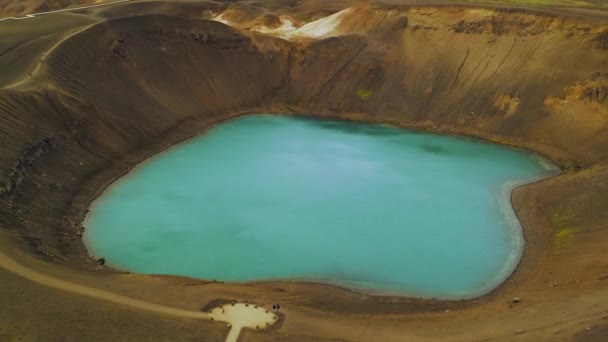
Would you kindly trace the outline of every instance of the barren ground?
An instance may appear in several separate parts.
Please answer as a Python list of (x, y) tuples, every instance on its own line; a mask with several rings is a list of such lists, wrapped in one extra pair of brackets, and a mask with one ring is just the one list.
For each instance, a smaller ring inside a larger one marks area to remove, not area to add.
[[(140, 1), (0, 22), (0, 249), (32, 270), (74, 283), (178, 309), (198, 310), (216, 300), (235, 300), (267, 305), (283, 303), (284, 320), (270, 331), (245, 331), (241, 341), (309, 341), (500, 340), (606, 340), (608, 321), (608, 133), (608, 13), (585, 2), (577, 8), (528, 4), (486, 6), (457, 2), (374, 2), (301, 0), (247, 1), (246, 3)], [(141, 161), (178, 142), (198, 134), (216, 122), (251, 112), (299, 113), (372, 122), (382, 122), (439, 133), (465, 135), (532, 150), (547, 156), (563, 168), (562, 175), (516, 189), (511, 199), (524, 229), (526, 248), (520, 266), (507, 282), (486, 296), (471, 301), (439, 301), (365, 295), (326, 285), (291, 282), (228, 284), (175, 277), (124, 274), (98, 266), (88, 258), (81, 240), (82, 220), (90, 203), (105, 187)], [(223, 340), (229, 332), (225, 324), (165, 316), (60, 291), (21, 278), (0, 267), (0, 340), (91, 341), (122, 340)], [(287, 32), (283, 24), (288, 21), (303, 30)], [(522, 299), (521, 303), (510, 303), (515, 296)]]

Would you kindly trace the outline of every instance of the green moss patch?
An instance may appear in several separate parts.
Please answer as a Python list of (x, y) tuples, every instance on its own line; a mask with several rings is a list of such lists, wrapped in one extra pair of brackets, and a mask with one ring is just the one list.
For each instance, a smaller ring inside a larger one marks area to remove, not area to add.
[(360, 89), (356, 91), (357, 96), (361, 99), (364, 100), (366, 100), (372, 96), (372, 91), (368, 90)]

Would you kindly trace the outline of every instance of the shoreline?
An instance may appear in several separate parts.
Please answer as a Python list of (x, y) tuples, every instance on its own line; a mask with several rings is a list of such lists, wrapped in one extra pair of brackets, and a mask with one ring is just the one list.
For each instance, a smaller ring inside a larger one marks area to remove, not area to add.
[[(514, 207), (513, 194), (516, 189), (545, 181), (561, 175), (565, 172), (559, 164), (540, 152), (514, 144), (504, 144), (481, 137), (464, 133), (445, 131), (435, 131), (425, 128), (374, 120), (367, 120), (353, 117), (353, 113), (341, 113), (330, 115), (318, 113), (303, 113), (292, 111), (252, 111), (248, 110), (234, 114), (228, 114), (224, 117), (214, 121), (195, 134), (163, 148), (157, 152), (135, 163), (122, 174), (108, 182), (109, 185), (99, 190), (98, 194), (88, 204), (82, 224), (85, 227), (81, 241), (89, 258), (96, 261), (98, 256), (88, 252), (92, 251), (86, 240), (86, 223), (90, 210), (94, 203), (121, 180), (148, 162), (178, 146), (200, 137), (218, 125), (242, 117), (252, 115), (263, 115), (284, 116), (317, 120), (342, 121), (364, 124), (384, 125), (414, 132), (442, 136), (449, 136), (521, 151), (539, 159), (539, 163), (547, 169), (547, 175), (533, 178), (529, 180), (506, 183), (499, 187), (504, 188), (499, 194), (499, 205), (503, 213), (511, 216), (504, 218), (512, 223), (507, 223), (512, 229), (519, 230), (518, 236), (521, 241), (517, 255), (513, 256), (517, 260), (508, 271), (500, 272), (498, 281), (489, 280), (496, 285), (478, 295), (456, 298), (427, 296), (403, 293), (390, 290), (375, 290), (370, 288), (342, 283), (336, 281), (304, 278), (266, 279), (251, 281), (238, 282), (204, 279), (181, 275), (161, 274), (152, 274), (156, 276), (176, 276), (240, 286), (253, 286), (262, 284), (297, 283), (322, 286), (330, 286), (340, 290), (375, 297), (408, 299), (426, 302), (470, 302), (487, 297), (500, 290), (503, 286), (518, 270), (523, 260), (526, 243), (526, 233)], [(132, 272), (107, 264), (104, 268), (114, 272), (137, 275), (141, 273)], [(507, 207), (507, 212), (505, 212), (503, 205)], [(550, 171), (552, 165), (555, 172)], [(362, 113), (354, 115), (366, 115)]]
[[(46, 51), (53, 47), (36, 78), (0, 93), (0, 116), (6, 124), (0, 138), (0, 169), (0, 249), (25, 267), (55, 278), (171, 308), (197, 311), (211, 303), (243, 302), (269, 306), (281, 302), (285, 319), (272, 331), (243, 331), (246, 341), (278, 340), (299, 341), (508, 340), (537, 341), (550, 336), (576, 340), (608, 334), (605, 309), (608, 305), (608, 264), (604, 259), (608, 242), (608, 137), (603, 133), (608, 123), (608, 101), (594, 90), (606, 88), (606, 11), (480, 5), (428, 4), (420, 0), (387, 1), (359, 4), (333, 37), (310, 42), (287, 41), (254, 32), (256, 27), (271, 26), (282, 15), (311, 22), (358, 2), (351, 0), (338, 3), (307, 0), (284, 9), (281, 0), (266, 3), (228, 4), (189, 1), (180, 3), (136, 1), (72, 15), (54, 14), (44, 21), (2, 23), (11, 33), (0, 60), (17, 62), (4, 79), (9, 83), (35, 70)], [(483, 296), (459, 300), (442, 300), (390, 295), (372, 295), (334, 285), (303, 280), (238, 283), (211, 282), (186, 277), (129, 273), (101, 266), (89, 255), (82, 237), (91, 205), (111, 186), (147, 160), (214, 127), (217, 123), (257, 112), (388, 125), (418, 132), (451, 136), (518, 149), (558, 165), (561, 171), (552, 177), (512, 186), (503, 200), (507, 213), (515, 216), (526, 243), (514, 271), (500, 285)], [(225, 326), (191, 319), (169, 321), (164, 316), (60, 291), (41, 283), (32, 283), (0, 267), (4, 312), (0, 311), (0, 336), (37, 340), (44, 336), (75, 340), (105, 340), (110, 334), (128, 339), (175, 339), (222, 340), (228, 332)], [(204, 20), (218, 11), (228, 11), (235, 28)], [(63, 41), (64, 33), (78, 30), (93, 22), (98, 23)], [(27, 44), (27, 40), (48, 31), (55, 35)]]

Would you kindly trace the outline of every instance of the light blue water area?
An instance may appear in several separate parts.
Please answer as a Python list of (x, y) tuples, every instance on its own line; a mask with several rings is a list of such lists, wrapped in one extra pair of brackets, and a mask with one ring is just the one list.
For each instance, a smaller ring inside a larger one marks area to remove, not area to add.
[(141, 165), (107, 190), (93, 205), (86, 222), (86, 241), (92, 255), (105, 258), (111, 266), (138, 273), (170, 274), (237, 282), (279, 279), (302, 279), (326, 282), (378, 292), (394, 292), (421, 297), (464, 298), (485, 294), (506, 279), (518, 263), (523, 246), (522, 232), (513, 214), (509, 199), (512, 185), (548, 175), (556, 170), (536, 156), (518, 150), (461, 138), (420, 133), (387, 126), (253, 114), (218, 125), (201, 136), (179, 145)]

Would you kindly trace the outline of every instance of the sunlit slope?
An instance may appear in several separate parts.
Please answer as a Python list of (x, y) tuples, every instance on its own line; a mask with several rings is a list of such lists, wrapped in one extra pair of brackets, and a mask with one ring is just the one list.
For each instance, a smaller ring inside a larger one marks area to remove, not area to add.
[(44, 58), (44, 54), (62, 41), (66, 37), (77, 32), (98, 21), (95, 17), (76, 16), (68, 13), (42, 17), (16, 21), (10, 23), (6, 22), (0, 24), (0, 88), (28, 78), (30, 73), (40, 64), (40, 60)]
[[(546, 10), (476, 8), (464, 6), (406, 6), (387, 0), (382, 4), (308, 0), (211, 4), (207, 3), (135, 2), (96, 8), (82, 13), (56, 14), (25, 20), (7, 20), (0, 23), (0, 174), (0, 226), (9, 229), (27, 251), (75, 268), (96, 269), (82, 244), (83, 219), (91, 200), (116, 179), (142, 160), (207, 129), (212, 123), (245, 113), (300, 113), (403, 125), (441, 133), (463, 134), (527, 148), (546, 154), (565, 169), (564, 176), (515, 190), (512, 201), (527, 238), (524, 261), (497, 298), (496, 310), (503, 310), (513, 297), (524, 298), (524, 305), (544, 301), (549, 296), (566, 296), (549, 284), (572, 284), (568, 293), (577, 295), (580, 288), (602, 286), (597, 276), (605, 273), (602, 248), (608, 244), (604, 227), (608, 226), (608, 112), (608, 27), (601, 11), (552, 9)], [(300, 296), (290, 284), (280, 299), (275, 291), (266, 298), (287, 303), (296, 296), (309, 305), (337, 301), (339, 290), (308, 292), (312, 299)], [(349, 292), (345, 312), (366, 311), (378, 304), (357, 299)], [(389, 309), (409, 310), (410, 304)], [(17, 298), (14, 307), (23, 307)]]
[[(90, 5), (101, 4), (116, 1), (114, 0), (5, 0), (0, 3), (0, 17), (22, 16), (34, 13), (45, 12)], [(608, 2), (601, 0), (444, 0), (443, 3), (450, 4), (466, 3), (477, 4), (489, 4), (534, 6), (551, 7), (561, 6), (572, 7), (599, 8), (608, 8)], [(299, 5), (298, 2), (290, 0), (272, 0), (263, 2), (248, 0), (241, 0), (239, 1), (232, 1), (229, 3), (249, 3), (254, 4), (257, 8), (263, 7), (276, 10), (279, 10)], [(404, 4), (424, 4), (426, 1), (418, 0), (387, 0), (384, 2), (395, 4), (399, 3)], [(348, 0), (344, 1), (336, 1), (336, 5), (342, 6), (356, 3), (354, 0)], [(215, 6), (222, 6), (221, 2), (207, 1), (202, 2)], [(330, 10), (335, 4), (326, 4), (325, 8)], [(439, 3), (442, 1), (433, 1), (433, 3)], [(308, 1), (313, 3), (316, 1)]]
[(5, 0), (0, 3), (0, 17), (21, 16), (33, 13), (44, 12), (63, 9), (65, 8), (89, 5), (100, 4), (106, 2), (110, 2), (115, 0)]
[(563, 6), (599, 8), (608, 8), (608, 2), (601, 0), (466, 0), (471, 3), (494, 4), (512, 4), (532, 6)]
[[(465, 9), (443, 10), (427, 8), (399, 11), (389, 7), (356, 6), (337, 17), (330, 14), (317, 20), (330, 20), (336, 25), (321, 37), (296, 37), (289, 41), (260, 32), (260, 22), (253, 13), (252, 26), (239, 30), (218, 22), (156, 15), (118, 19), (100, 23), (59, 43), (31, 79), (0, 91), (0, 148), (3, 191), (15, 194), (3, 217), (13, 217), (12, 208), (21, 207), (19, 217), (29, 216), (26, 223), (16, 218), (15, 227), (38, 232), (36, 245), (43, 249), (73, 246), (70, 241), (58, 240), (54, 228), (65, 213), (62, 201), (48, 199), (69, 197), (89, 175), (120, 160), (127, 162), (132, 151), (147, 145), (152, 151), (213, 121), (225, 118), (228, 113), (271, 110), (308, 112), (363, 117), (372, 120), (407, 124), (437, 130), (460, 131), (494, 140), (550, 150), (569, 167), (586, 166), (608, 157), (608, 135), (602, 134), (608, 126), (606, 33), (600, 27), (550, 16), (512, 12)], [(54, 190), (46, 197), (36, 196), (41, 188)], [(375, 25), (357, 25), (362, 16)], [(305, 32), (314, 32), (315, 22), (310, 22)], [(45, 215), (26, 215), (40, 209)], [(174, 134), (175, 138), (161, 138), (166, 134)]]

